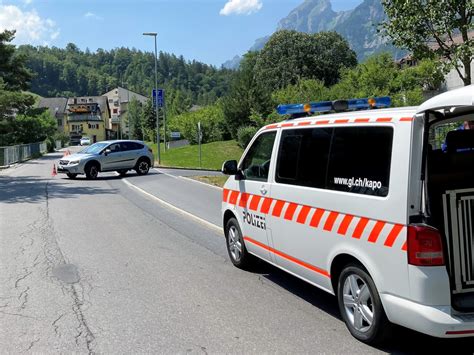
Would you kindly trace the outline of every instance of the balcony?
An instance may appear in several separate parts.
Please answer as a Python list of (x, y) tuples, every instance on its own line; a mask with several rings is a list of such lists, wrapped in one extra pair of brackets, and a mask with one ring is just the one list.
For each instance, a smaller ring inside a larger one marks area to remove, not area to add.
[(120, 117), (116, 116), (111, 118), (111, 123), (114, 124), (120, 124)]
[(70, 122), (101, 122), (103, 121), (101, 117), (96, 115), (68, 115), (67, 119), (69, 123)]

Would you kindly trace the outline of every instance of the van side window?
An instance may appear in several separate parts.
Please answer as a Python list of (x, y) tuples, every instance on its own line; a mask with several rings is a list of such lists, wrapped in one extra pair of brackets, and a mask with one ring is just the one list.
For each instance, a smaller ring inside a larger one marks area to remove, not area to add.
[(331, 137), (333, 128), (314, 128), (312, 129), (305, 129), (283, 130), (281, 138), (275, 178), (277, 182), (287, 184), (304, 186), (321, 188), (325, 188), (326, 180), (326, 175)]
[(391, 127), (341, 127), (334, 129), (334, 133), (328, 167), (327, 184), (328, 189), (354, 193), (381, 196), (387, 196), (389, 187), (389, 182), (392, 150), (393, 130)]
[(276, 132), (268, 132), (260, 135), (253, 143), (243, 161), (240, 168), (243, 172), (245, 180), (267, 181), (271, 158)]

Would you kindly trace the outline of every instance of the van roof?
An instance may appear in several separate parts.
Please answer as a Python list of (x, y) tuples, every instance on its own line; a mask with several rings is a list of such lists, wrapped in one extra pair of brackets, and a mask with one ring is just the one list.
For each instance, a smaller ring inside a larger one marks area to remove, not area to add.
[(359, 111), (352, 111), (318, 115), (288, 120), (272, 124), (265, 126), (266, 129), (281, 127), (303, 125), (304, 123), (309, 124), (313, 122), (316, 123), (325, 123), (329, 124), (336, 123), (346, 123), (391, 122), (398, 119), (410, 122), (417, 111), (417, 106), (411, 106), (409, 107), (392, 108), (367, 110)]
[(428, 100), (418, 107), (417, 114), (429, 110), (438, 110), (442, 109), (451, 110), (456, 110), (456, 108), (463, 108), (470, 107), (474, 106), (474, 85), (467, 86), (452, 90), (436, 96)]

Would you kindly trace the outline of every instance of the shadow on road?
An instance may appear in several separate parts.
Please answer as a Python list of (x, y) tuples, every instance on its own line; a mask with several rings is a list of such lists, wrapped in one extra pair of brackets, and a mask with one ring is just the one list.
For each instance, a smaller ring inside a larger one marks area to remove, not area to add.
[[(437, 353), (474, 354), (474, 339), (465, 338), (455, 339), (440, 339), (432, 337), (398, 326), (394, 326), (391, 338), (384, 345), (374, 347), (387, 353), (396, 354), (416, 354)], [(329, 294), (265, 262), (258, 261), (253, 272), (279, 286), (321, 310), (343, 322), (339, 310), (336, 297)]]
[[(34, 176), (16, 177), (0, 176), (0, 202), (9, 203), (17, 203), (22, 202), (35, 203), (42, 202), (46, 199), (46, 195), (49, 199), (56, 198), (67, 199), (76, 198), (82, 195), (115, 194), (117, 191), (108, 186), (104, 188), (84, 185), (83, 186), (75, 184), (59, 179), (58, 180), (46, 179), (40, 177)], [(102, 179), (115, 179), (121, 177), (105, 177)]]

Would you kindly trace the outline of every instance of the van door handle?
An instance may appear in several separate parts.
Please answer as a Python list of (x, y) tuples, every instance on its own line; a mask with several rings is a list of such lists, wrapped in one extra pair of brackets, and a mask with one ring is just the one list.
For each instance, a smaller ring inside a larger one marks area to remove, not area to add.
[(266, 195), (267, 194), (267, 190), (265, 186), (262, 186), (260, 189), (260, 191), (262, 195)]

